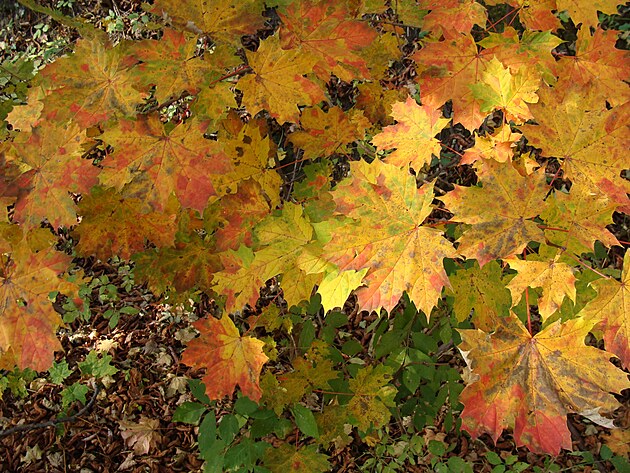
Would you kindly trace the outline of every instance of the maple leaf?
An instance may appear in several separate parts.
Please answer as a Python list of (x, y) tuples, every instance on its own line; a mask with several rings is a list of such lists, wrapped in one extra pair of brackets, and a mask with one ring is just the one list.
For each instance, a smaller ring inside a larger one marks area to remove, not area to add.
[(393, 124), (394, 120), (391, 114), (392, 106), (397, 102), (404, 100), (405, 92), (400, 90), (383, 89), (378, 82), (371, 82), (369, 83), (363, 83), (356, 86), (359, 93), (356, 99), (355, 107), (363, 111), (365, 116), (375, 125), (379, 124), (383, 126)]
[(293, 371), (280, 375), (280, 382), (273, 374), (266, 372), (261, 383), (263, 390), (262, 399), (265, 405), (272, 408), (280, 416), (287, 405), (302, 401), (305, 395), (310, 394), (315, 389), (330, 390), (329, 382), (338, 377), (338, 372), (334, 371), (332, 362), (329, 358), (329, 349), (323, 341), (315, 340), (304, 357), (296, 357), (293, 361)]
[(227, 155), (229, 164), (222, 173), (216, 173), (210, 177), (214, 188), (219, 195), (232, 194), (236, 192), (240, 184), (250, 179), (254, 180), (260, 185), (263, 195), (269, 200), (272, 207), (277, 206), (280, 202), (280, 189), (283, 182), (279, 174), (272, 168), (277, 151), (276, 147), (267, 134), (262, 132), (255, 124), (244, 124), (240, 119), (233, 125), (236, 129), (230, 131), (235, 134), (219, 133), (217, 160)]
[(385, 128), (378, 134), (373, 137), (372, 142), (379, 150), (388, 150), (396, 148), (394, 152), (388, 155), (386, 159), (388, 163), (400, 167), (411, 165), (412, 169), (419, 170), (425, 165), (430, 164), (433, 155), (440, 156), (440, 141), (434, 138), (451, 120), (442, 117), (441, 110), (426, 106), (419, 106), (412, 97), (408, 96), (405, 102), (399, 102), (392, 105), (392, 116), (398, 123)]
[(121, 434), (127, 446), (133, 448), (135, 455), (145, 455), (160, 442), (162, 437), (159, 431), (159, 420), (147, 418), (146, 416), (141, 416), (139, 422), (123, 421), (118, 422)]
[(122, 42), (113, 47), (98, 40), (81, 39), (76, 44), (74, 54), (59, 59), (45, 67), (40, 74), (52, 90), (43, 100), (44, 104), (43, 116), (47, 119), (53, 119), (62, 123), (71, 118), (82, 127), (87, 128), (113, 118), (130, 117), (135, 115), (136, 106), (141, 104), (146, 95), (136, 89), (136, 81), (130, 71), (138, 62), (129, 52), (130, 42)]
[(493, 159), (498, 162), (502, 163), (511, 161), (514, 154), (513, 148), (522, 136), (520, 133), (516, 133), (512, 131), (510, 125), (504, 123), (492, 133), (482, 136), (475, 133), (475, 145), (465, 151), (460, 162), (462, 164), (471, 164), (480, 159)]
[(50, 301), (49, 294), (53, 291), (59, 291), (68, 294), (76, 293), (77, 285), (60, 279), (59, 275), (67, 269), (71, 261), (71, 257), (62, 253), (54, 251), (52, 246), (35, 253), (30, 250), (27, 240), (23, 238), (9, 255), (0, 255), (0, 368), (11, 370), (16, 366), (21, 369), (30, 368), (39, 371), (47, 370), (53, 363), (53, 352), (63, 348), (56, 336), (56, 330), (63, 322)]
[(597, 297), (586, 305), (579, 315), (589, 320), (601, 321), (599, 327), (602, 331), (607, 350), (615, 354), (626, 368), (630, 366), (630, 252), (625, 252), (621, 281), (617, 281), (611, 278), (606, 280), (597, 280), (591, 283), (597, 292)]
[(298, 105), (313, 105), (325, 99), (323, 92), (317, 84), (303, 76), (312, 71), (317, 59), (310, 53), (300, 48), (289, 50), (284, 50), (280, 48), (279, 40), (275, 35), (262, 41), (256, 53), (246, 52), (249, 64), (254, 73), (240, 79), (236, 87), (243, 92), (243, 104), (253, 116), (264, 108), (281, 123), (288, 121), (297, 122), (299, 118)]
[(194, 95), (198, 94), (204, 86), (208, 87), (209, 81), (222, 75), (225, 69), (237, 66), (242, 61), (236, 56), (226, 52), (226, 48), (218, 47), (214, 54), (209, 54), (202, 56), (197, 55), (199, 37), (165, 28), (162, 38), (158, 40), (145, 40), (134, 44), (130, 53), (141, 62), (138, 66), (134, 68), (133, 73), (137, 78), (139, 88), (144, 92), (149, 92), (152, 86), (157, 86), (154, 95), (159, 104), (169, 99), (177, 98), (184, 92)]
[(474, 308), (472, 320), (476, 328), (489, 331), (495, 327), (499, 318), (507, 316), (512, 303), (510, 292), (503, 284), (501, 276), (501, 266), (495, 261), (492, 261), (480, 268), (477, 262), (471, 267), (457, 272), (449, 278), (455, 298), (453, 305), (454, 313), (459, 321), (466, 320)]
[(399, 37), (394, 34), (387, 34), (383, 33), (378, 35), (372, 42), (356, 51), (365, 61), (373, 81), (381, 79), (385, 79), (388, 69), (393, 62), (400, 60), (402, 55), (399, 42)]
[(295, 146), (303, 149), (308, 157), (328, 156), (336, 152), (342, 152), (346, 149), (345, 145), (364, 138), (366, 129), (372, 126), (362, 113), (355, 110), (348, 113), (344, 112), (340, 107), (335, 106), (325, 112), (318, 107), (310, 108), (303, 111), (299, 121), (303, 129), (290, 134), (288, 138)]
[(210, 175), (223, 173), (230, 169), (228, 159), (217, 151), (217, 143), (204, 138), (205, 127), (193, 119), (177, 126), (170, 131), (161, 123), (157, 115), (138, 116), (137, 121), (121, 120), (116, 128), (109, 129), (102, 136), (103, 140), (114, 147), (114, 152), (102, 162), (103, 170), (99, 177), (102, 184), (122, 190), (125, 197), (135, 197), (147, 202), (156, 210), (163, 210), (168, 204), (170, 195), (173, 191), (183, 207), (189, 207), (201, 211), (207, 206), (209, 198), (216, 195)]
[(10, 253), (15, 245), (16, 246), (23, 237), (23, 230), (20, 226), (6, 222), (0, 222), (0, 254), (5, 253)]
[(573, 187), (568, 195), (556, 190), (547, 200), (547, 207), (540, 215), (546, 224), (545, 233), (547, 240), (578, 255), (587, 252), (593, 251), (595, 241), (598, 240), (609, 247), (621, 244), (617, 239), (606, 227), (613, 222), (613, 215), (616, 205), (608, 198), (599, 194), (586, 191), (583, 187)]
[(314, 414), (320, 435), (317, 440), (320, 445), (327, 447), (332, 444), (339, 449), (348, 445), (352, 440), (346, 430), (346, 424), (349, 424), (348, 413), (346, 407), (336, 404), (329, 405), (325, 405), (322, 412)]
[(388, 384), (391, 378), (391, 368), (381, 365), (361, 367), (356, 375), (348, 381), (349, 388), (354, 394), (348, 404), (348, 409), (354, 421), (362, 432), (367, 432), (370, 427), (380, 428), (388, 422), (391, 417), (390, 407), (395, 406), (394, 399), (398, 389)]
[(220, 226), (214, 233), (217, 251), (236, 250), (242, 245), (253, 247), (253, 227), (271, 213), (270, 205), (264, 197), (264, 193), (259, 183), (252, 179), (239, 182), (237, 193), (226, 195), (206, 208), (203, 221), (216, 223), (220, 222)]
[[(551, 52), (563, 41), (549, 31), (534, 31), (524, 30), (521, 35), (514, 28), (507, 26), (502, 33), (491, 33), (477, 44), (489, 50), (502, 64), (508, 67), (515, 73), (520, 69), (526, 68), (536, 70), (539, 76), (544, 79), (546, 83), (552, 84), (556, 82), (556, 78), (552, 71), (556, 68), (556, 60)], [(557, 18), (552, 18), (557, 22)], [(525, 10), (524, 6), (521, 11)]]
[(289, 5), (283, 12), (278, 12), (283, 24), (280, 30), (281, 45), (283, 49), (293, 49), (299, 47), (313, 55), (316, 59), (314, 66), (314, 71), (322, 81), (328, 82), (331, 73), (347, 82), (356, 79), (369, 79), (370, 75), (366, 62), (362, 57), (355, 53), (372, 43), (378, 34), (370, 28), (367, 22), (352, 18), (347, 6), (344, 2), (333, 3), (325, 1), (319, 1), (303, 0)]
[(53, 227), (76, 225), (76, 205), (69, 192), (85, 192), (97, 183), (98, 168), (89, 160), (81, 158), (84, 150), (82, 145), (86, 140), (85, 131), (80, 131), (76, 124), (62, 127), (53, 122), (45, 121), (30, 133), (21, 133), (14, 141), (8, 153), (9, 162), (19, 168), (20, 175), (13, 174), (13, 184), (17, 189), (17, 199), (15, 207), (15, 221), (31, 226), (38, 226), (45, 217)]
[(504, 429), (513, 427), (517, 446), (524, 445), (533, 452), (557, 455), (561, 448), (571, 449), (571, 438), (566, 419), (567, 413), (579, 413), (588, 417), (593, 421), (612, 427), (612, 423), (598, 413), (610, 413), (620, 405), (610, 392), (619, 392), (630, 387), (625, 374), (609, 362), (610, 353), (585, 345), (583, 340), (597, 322), (579, 318), (563, 323), (556, 321), (534, 336), (530, 335), (514, 314), (499, 320), (494, 333), (490, 335), (480, 330), (460, 330), (463, 341), (459, 347), (478, 380), (467, 386), (459, 397), (465, 407), (462, 413), (463, 426), (474, 438), (486, 432), (496, 441)]
[(284, 443), (273, 448), (269, 448), (265, 451), (264, 460), (265, 467), (269, 469), (272, 473), (323, 473), (330, 470), (330, 466), (327, 455), (321, 453), (317, 453), (317, 445), (310, 445), (297, 449), (291, 445)]
[(216, 40), (226, 41), (240, 48), (240, 40), (241, 36), (254, 33), (264, 26), (264, 18), (261, 14), (264, 6), (259, 0), (229, 0), (220, 3), (203, 0), (155, 0), (149, 11), (158, 15), (165, 13), (178, 25), (199, 33), (204, 33)]
[(439, 198), (444, 202), (447, 208), (455, 214), (453, 220), (471, 225), (459, 240), (458, 252), (468, 257), (477, 259), (481, 267), (492, 259), (504, 258), (521, 252), (530, 241), (543, 241), (543, 233), (536, 224), (529, 219), (536, 217), (545, 207), (544, 198), (548, 190), (543, 170), (524, 177), (519, 174), (510, 163), (501, 163), (491, 160), (485, 160), (481, 164), (478, 176), (484, 187), (469, 187), (455, 186), (454, 190)]
[(377, 311), (381, 308), (391, 311), (405, 291), (420, 310), (429, 316), (444, 286), (449, 284), (442, 262), (444, 258), (453, 256), (455, 251), (439, 230), (421, 225), (432, 210), (433, 186), (428, 184), (417, 190), (415, 178), (405, 170), (376, 160), (369, 165), (364, 162), (351, 162), (352, 178), (345, 180), (337, 186), (333, 195), (336, 205), (336, 214), (348, 217), (354, 221), (341, 221), (331, 227), (331, 239), (324, 247), (325, 258), (338, 266), (340, 271), (368, 269), (363, 283), (368, 287), (362, 287), (356, 291), (360, 310)]
[(445, 39), (444, 41), (426, 44), (423, 48), (412, 56), (417, 65), (421, 94), (422, 103), (436, 109), (441, 107), (449, 100), (453, 100), (453, 123), (461, 123), (466, 129), (473, 129), (479, 127), (487, 115), (481, 111), (480, 106), (481, 102), (475, 97), (469, 86), (481, 80), (484, 71), (493, 54), (486, 51), (479, 51), (473, 37), (469, 34), (461, 34)]
[(576, 25), (582, 23), (582, 29), (587, 29), (591, 26), (596, 26), (598, 23), (598, 11), (608, 15), (613, 15), (617, 14), (617, 0), (556, 0), (557, 10), (562, 11), (567, 10)]
[(186, 299), (186, 291), (196, 288), (208, 292), (212, 290), (214, 282), (214, 274), (224, 268), (212, 242), (207, 242), (196, 234), (188, 236), (188, 241), (182, 242), (176, 242), (175, 247), (155, 248), (133, 254), (132, 259), (135, 263), (135, 272), (138, 279), (147, 282), (150, 289), (157, 294), (165, 294), (169, 288), (175, 290), (176, 294), (169, 294), (169, 297), (175, 297), (178, 292)]
[(630, 201), (625, 194), (630, 191), (630, 182), (620, 177), (621, 171), (627, 167), (627, 150), (630, 146), (630, 135), (628, 131), (630, 119), (630, 103), (608, 110), (600, 102), (593, 86), (587, 88), (578, 84), (566, 84), (561, 90), (557, 88), (541, 87), (538, 92), (540, 102), (529, 106), (538, 125), (522, 125), (521, 130), (532, 145), (543, 149), (543, 155), (556, 157), (562, 160), (562, 169), (575, 186), (584, 192), (599, 191), (602, 195), (607, 195), (623, 209), (630, 209)]
[(474, 25), (477, 25), (484, 29), (487, 21), (487, 13), (486, 8), (475, 0), (421, 0), (418, 7), (429, 12), (422, 18), (422, 29), (430, 32), (436, 37), (443, 35), (447, 36), (460, 33), (457, 32), (470, 32)]
[(319, 284), (317, 293), (321, 295), (321, 304), (325, 313), (335, 308), (342, 308), (347, 299), (352, 291), (361, 285), (361, 283), (369, 268), (365, 268), (359, 271), (349, 270), (341, 272), (331, 272), (325, 275)]
[(76, 248), (79, 253), (85, 255), (95, 254), (101, 260), (106, 260), (114, 255), (119, 255), (124, 259), (128, 259), (133, 254), (144, 250), (146, 241), (150, 241), (159, 247), (173, 245), (175, 236), (175, 216), (164, 213), (153, 212), (145, 213), (143, 209), (143, 202), (134, 198), (124, 198), (114, 189), (106, 189), (99, 187), (93, 187), (89, 195), (84, 195), (79, 205), (79, 212), (82, 217), (81, 223), (73, 232), (80, 238)]
[(538, 0), (534, 2), (527, 0), (487, 0), (484, 2), (489, 5), (507, 4), (515, 8), (518, 12), (519, 17), (521, 21), (527, 28), (526, 33), (530, 30), (556, 30), (562, 26), (559, 20), (552, 11), (557, 10), (556, 4), (556, 0)]
[(558, 250), (542, 245), (538, 255), (528, 255), (526, 260), (511, 258), (505, 260), (518, 274), (511, 280), (507, 286), (512, 295), (512, 306), (518, 305), (522, 294), (528, 287), (542, 287), (542, 296), (538, 301), (538, 309), (543, 321), (561, 307), (566, 294), (575, 303), (576, 294), (575, 283), (576, 279), (570, 266), (559, 261), (562, 255)]
[(34, 85), (39, 76), (33, 79), (33, 84), (29, 90), (26, 101), (28, 103), (18, 106), (14, 106), (13, 110), (8, 114), (6, 120), (12, 124), (13, 128), (25, 132), (31, 132), (33, 127), (39, 124), (40, 118), (44, 105), (42, 101), (46, 95), (51, 91), (44, 87)]
[(506, 120), (512, 120), (517, 124), (523, 123), (532, 117), (527, 104), (538, 102), (538, 97), (535, 93), (539, 86), (540, 80), (539, 75), (533, 70), (525, 66), (520, 68), (513, 74), (494, 56), (489, 62), (481, 75), (480, 81), (469, 85), (475, 98), (481, 101), (481, 111), (486, 113), (498, 108), (504, 112)]
[(602, 102), (606, 101), (613, 106), (622, 105), (630, 100), (630, 88), (626, 82), (630, 65), (630, 55), (628, 51), (624, 51), (614, 48), (618, 37), (617, 32), (596, 29), (592, 37), (588, 28), (582, 28), (577, 32), (576, 49), (575, 56), (561, 56), (559, 61), (555, 64), (554, 73), (561, 78), (560, 82), (564, 84), (576, 84), (588, 89), (592, 81), (594, 85), (593, 91), (599, 95)]
[[(216, 279), (214, 289), (218, 293), (226, 297), (225, 307), (226, 311), (231, 312), (242, 309), (247, 304), (254, 306), (259, 297), (259, 290), (264, 284), (266, 280), (261, 277), (256, 266), (253, 266), (254, 252), (245, 246), (241, 245), (238, 250), (229, 250), (220, 254), (219, 257), (223, 270), (215, 275)], [(262, 266), (267, 262), (263, 261)]]
[(313, 286), (321, 280), (321, 275), (307, 274), (295, 264), (307, 244), (311, 242), (313, 231), (311, 224), (303, 214), (302, 206), (286, 202), (280, 215), (272, 215), (255, 227), (255, 234), (261, 248), (254, 253), (250, 253), (246, 248), (240, 247), (241, 255), (231, 251), (221, 257), (226, 269), (217, 274), (217, 290), (227, 295), (226, 310), (240, 310), (244, 304), (254, 305), (258, 297), (259, 289), (265, 281), (275, 276), (282, 275), (281, 286), (289, 306), (296, 305), (303, 300), (310, 297)]
[(193, 325), (200, 332), (200, 336), (188, 343), (182, 357), (182, 363), (198, 368), (206, 368), (206, 373), (202, 379), (205, 384), (208, 397), (213, 400), (232, 395), (237, 385), (246, 396), (255, 401), (259, 400), (262, 394), (259, 384), (260, 371), (269, 358), (262, 352), (263, 342), (251, 337), (241, 337), (237, 328), (228, 316), (224, 315), (219, 321), (211, 316), (197, 321)]

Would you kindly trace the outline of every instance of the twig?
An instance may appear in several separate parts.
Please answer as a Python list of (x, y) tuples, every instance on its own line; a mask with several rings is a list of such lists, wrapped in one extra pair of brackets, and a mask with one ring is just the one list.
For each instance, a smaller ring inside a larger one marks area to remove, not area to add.
[(94, 404), (97, 396), (100, 391), (98, 384), (94, 384), (94, 392), (88, 403), (74, 415), (67, 417), (62, 417), (52, 420), (44, 422), (19, 425), (5, 430), (0, 431), (0, 438), (10, 435), (14, 433), (28, 431), (57, 425), (58, 424), (72, 422), (76, 421), (81, 416), (90, 410)]

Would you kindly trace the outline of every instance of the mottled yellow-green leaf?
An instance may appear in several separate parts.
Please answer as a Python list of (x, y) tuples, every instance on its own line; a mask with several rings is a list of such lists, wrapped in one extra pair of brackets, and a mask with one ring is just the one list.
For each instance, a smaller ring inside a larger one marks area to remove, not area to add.
[(481, 81), (470, 85), (473, 95), (482, 102), (481, 112), (489, 112), (498, 109), (503, 111), (507, 120), (513, 120), (518, 125), (533, 117), (528, 107), (527, 103), (535, 103), (539, 100), (536, 92), (540, 84), (540, 78), (536, 71), (524, 66), (513, 73), (500, 62), (495, 56), (488, 64), (481, 77)]
[(330, 467), (327, 454), (317, 453), (317, 445), (311, 445), (298, 449), (292, 445), (286, 444), (282, 444), (278, 446), (265, 450), (264, 465), (273, 473), (321, 473), (329, 471)]
[(509, 291), (502, 282), (500, 265), (496, 261), (492, 261), (480, 268), (476, 262), (471, 268), (457, 271), (450, 279), (454, 295), (453, 309), (458, 320), (461, 321), (466, 320), (473, 310), (472, 320), (475, 327), (489, 332), (496, 326), (497, 320), (501, 317), (507, 316), (512, 302)]
[(361, 431), (366, 432), (370, 427), (379, 428), (386, 424), (392, 416), (389, 408), (395, 406), (394, 399), (398, 389), (388, 383), (392, 377), (391, 368), (381, 365), (362, 367), (349, 382), (349, 386), (354, 395), (348, 404), (348, 408), (352, 417), (352, 423), (358, 427)]
[(368, 164), (360, 162), (352, 163), (352, 177), (339, 184), (333, 193), (336, 205), (336, 213), (341, 220), (337, 223), (330, 223), (331, 240), (325, 244), (323, 255), (339, 267), (339, 271), (369, 269), (364, 278), (364, 286), (356, 290), (359, 308), (372, 311), (382, 308), (389, 311), (394, 307), (405, 290), (416, 306), (428, 315), (437, 302), (443, 287), (449, 284), (442, 262), (444, 258), (455, 254), (451, 244), (442, 235), (440, 231), (422, 224), (432, 209), (433, 185), (429, 184), (418, 189), (414, 177), (406, 170), (378, 161)]
[(507, 257), (518, 253), (531, 241), (544, 241), (543, 232), (532, 219), (544, 211), (546, 205), (544, 199), (549, 187), (546, 182), (543, 170), (522, 177), (510, 163), (499, 163), (493, 160), (483, 160), (479, 165), (478, 176), (483, 187), (474, 186), (470, 187), (455, 186), (454, 190), (439, 198), (454, 215), (453, 220), (471, 225), (459, 240), (460, 244), (458, 251), (467, 257), (477, 259), (481, 266), (494, 259)]
[(605, 227), (613, 222), (613, 213), (616, 206), (610, 199), (597, 193), (588, 192), (583, 188), (574, 186), (569, 194), (558, 191), (554, 192), (547, 200), (548, 205), (545, 211), (540, 216), (545, 222), (545, 236), (551, 242), (572, 252), (577, 255), (587, 252), (593, 251), (595, 241), (598, 240), (607, 246), (619, 245), (618, 239)]

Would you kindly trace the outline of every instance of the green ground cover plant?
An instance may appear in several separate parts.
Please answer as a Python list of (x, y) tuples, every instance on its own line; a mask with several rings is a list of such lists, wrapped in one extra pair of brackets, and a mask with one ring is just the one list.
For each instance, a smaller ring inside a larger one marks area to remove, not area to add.
[[(141, 311), (124, 305), (122, 295), (140, 282), (167, 304), (204, 308), (180, 361), (201, 375), (189, 382), (191, 398), (177, 407), (172, 420), (198, 426), (198, 446), (206, 471), (323, 472), (334, 468), (330, 458), (354, 441), (375, 449), (359, 463), (365, 471), (399, 471), (422, 464), (438, 471), (473, 471), (473, 465), (449, 453), (446, 432), (498, 440), (505, 431), (533, 453), (556, 455), (573, 447), (567, 416), (582, 415), (589, 423), (611, 429), (629, 383), (630, 350), (628, 224), (629, 60), (615, 2), (423, 1), (154, 1), (136, 23), (148, 37), (121, 38), (115, 21), (101, 31), (89, 23), (25, 0), (23, 4), (49, 13), (81, 34), (72, 51), (39, 68), (27, 61), (5, 61), (0, 68), (2, 135), (0, 150), (0, 332), (0, 387), (21, 394), (36, 372), (49, 371), (54, 383), (62, 384), (74, 371), (54, 358), (62, 348), (57, 331), (65, 324), (91, 319), (90, 304), (99, 304), (110, 328)], [(82, 380), (63, 389), (63, 408), (88, 402), (91, 385), (119, 372), (107, 354), (92, 352), (77, 366)], [(137, 455), (147, 454), (159, 440), (158, 421), (142, 415), (120, 423), (121, 435)], [(76, 264), (83, 257), (115, 264), (121, 285), (103, 275), (87, 280)], [(514, 458), (488, 454), (493, 471), (522, 471), (530, 466)], [(625, 468), (622, 455), (605, 448), (602, 459)], [(55, 3), (56, 8), (73, 9), (72, 1)]]

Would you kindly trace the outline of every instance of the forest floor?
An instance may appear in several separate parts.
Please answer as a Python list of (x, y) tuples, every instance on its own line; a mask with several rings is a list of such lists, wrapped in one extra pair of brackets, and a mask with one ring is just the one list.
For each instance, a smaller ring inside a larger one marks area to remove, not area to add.
[[(123, 262), (103, 262), (92, 259), (77, 259), (76, 263), (94, 283), (90, 285), (91, 316), (87, 322), (78, 318), (59, 333), (64, 352), (58, 353), (57, 362), (65, 360), (72, 368), (97, 345), (112, 357), (111, 363), (118, 371), (104, 378), (105, 385), (96, 395), (86, 412), (74, 421), (12, 434), (0, 439), (0, 471), (5, 472), (202, 472), (203, 462), (198, 456), (196, 426), (171, 421), (177, 405), (192, 399), (186, 379), (200, 376), (179, 361), (185, 342), (194, 336), (190, 324), (205, 310), (198, 305), (190, 312), (170, 306), (150, 293), (145, 287), (134, 284), (131, 268)], [(525, 471), (613, 472), (614, 466), (599, 456), (601, 446), (609, 442), (610, 431), (597, 426), (578, 416), (570, 416), (568, 424), (572, 434), (574, 452), (563, 451), (559, 456), (537, 455), (516, 446), (512, 436), (504, 432), (495, 445), (488, 435), (472, 442), (468, 436), (445, 433), (442, 424), (424, 431), (425, 439), (439, 439), (448, 445), (444, 460), (456, 456), (475, 466), (475, 472)], [(77, 37), (76, 33), (44, 16), (30, 11), (11, 1), (4, 0), (0, 6), (0, 61), (25, 52), (35, 57), (43, 57), (42, 51), (48, 48), (56, 54), (62, 54)], [(6, 390), (0, 402), (0, 430), (24, 424), (34, 424), (56, 419), (62, 411), (62, 389), (81, 377), (76, 369), (61, 385), (49, 381), (45, 374), (25, 374), (21, 380), (23, 397)], [(143, 12), (139, 0), (54, 0), (40, 3), (54, 7), (62, 4), (64, 12), (87, 18), (112, 34), (138, 38), (142, 33)], [(391, 471), (433, 472), (430, 456), (416, 459), (415, 465), (408, 464), (400, 469), (383, 454), (381, 469), (362, 470), (361, 464), (366, 457), (379, 455), (375, 449), (358, 440), (331, 455), (333, 471), (344, 472), (367, 471), (388, 471), (383, 467), (390, 465)], [(161, 419), (149, 453), (141, 454), (122, 436), (125, 429), (124, 418), (131, 412), (140, 412), (150, 419)], [(614, 431), (613, 436), (627, 435), (630, 424), (630, 396), (626, 395), (615, 422), (625, 430)], [(628, 240), (627, 230), (621, 222), (610, 230), (621, 240)], [(113, 308), (117, 311), (118, 323), (112, 327), (110, 314), (105, 311)], [(394, 447), (397, 441), (394, 426), (387, 440)], [(459, 367), (462, 361), (453, 348), (452, 364)], [(488, 452), (495, 452), (502, 462), (490, 462)], [(82, 406), (76, 401), (68, 412), (76, 412)], [(119, 310), (124, 307), (134, 308), (126, 313)], [(90, 391), (85, 399), (89, 402), (94, 391)], [(110, 294), (104, 303), (103, 292)]]

